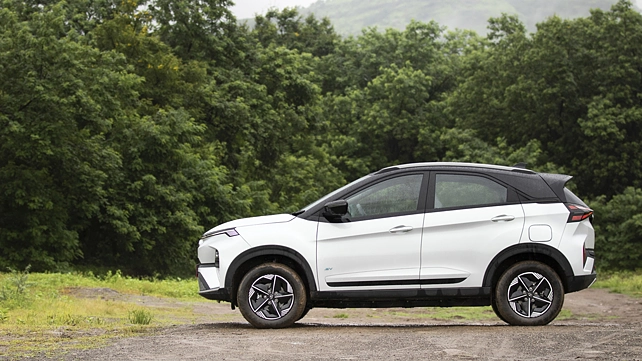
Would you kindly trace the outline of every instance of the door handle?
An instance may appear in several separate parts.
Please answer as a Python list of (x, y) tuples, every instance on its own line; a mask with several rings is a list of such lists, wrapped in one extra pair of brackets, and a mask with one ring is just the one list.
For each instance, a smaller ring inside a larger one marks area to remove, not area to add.
[(515, 219), (515, 217), (511, 215), (500, 215), (491, 219), (491, 221), (496, 222), (506, 222), (511, 221)]
[(410, 231), (414, 228), (412, 226), (408, 226), (400, 225), (389, 230), (390, 233), (405, 233)]

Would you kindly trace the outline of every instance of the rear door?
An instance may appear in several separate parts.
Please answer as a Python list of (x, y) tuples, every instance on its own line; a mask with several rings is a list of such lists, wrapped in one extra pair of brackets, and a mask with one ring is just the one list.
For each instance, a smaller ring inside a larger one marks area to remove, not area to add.
[(421, 256), (421, 268), (420, 275), (422, 288), (467, 287), (480, 287), (487, 267), (492, 259), (502, 250), (511, 245), (519, 243), (524, 223), (524, 214), (516, 193), (508, 186), (484, 174), (451, 172), (432, 172), (428, 200), (428, 210), (425, 216)]

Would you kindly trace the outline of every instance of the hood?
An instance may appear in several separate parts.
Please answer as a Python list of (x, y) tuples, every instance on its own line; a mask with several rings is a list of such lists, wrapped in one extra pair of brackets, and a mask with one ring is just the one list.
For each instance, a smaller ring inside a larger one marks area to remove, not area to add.
[(273, 223), (282, 223), (290, 221), (296, 217), (290, 214), (276, 214), (278, 215), (273, 215), (254, 217), (240, 219), (224, 223), (213, 228), (205, 233), (208, 233), (220, 230), (250, 226)]

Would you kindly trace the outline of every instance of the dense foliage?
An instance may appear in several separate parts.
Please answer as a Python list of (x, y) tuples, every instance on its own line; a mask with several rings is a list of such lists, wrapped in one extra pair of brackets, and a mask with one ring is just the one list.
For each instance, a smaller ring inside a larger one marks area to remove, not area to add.
[(196, 241), (205, 229), (238, 217), (295, 211), (323, 194), (366, 173), (391, 164), (418, 161), (464, 161), (509, 164), (526, 161), (535, 170), (575, 174), (575, 190), (582, 198), (595, 199), (598, 246), (608, 268), (635, 268), (642, 259), (642, 195), (642, 17), (627, 0), (619, 1), (610, 11), (594, 10), (589, 17), (572, 20), (550, 17), (530, 35), (519, 19), (507, 15), (490, 20), (486, 38), (469, 31), (448, 32), (436, 23), (411, 22), (404, 30), (365, 30), (359, 37), (340, 38), (327, 19), (304, 18), (292, 10), (272, 11), (256, 18), (254, 29), (238, 24), (229, 11), (230, 1), (104, 0), (30, 1), (0, 0), (0, 267), (52, 270), (79, 266), (117, 267), (136, 275), (180, 275), (192, 272)]

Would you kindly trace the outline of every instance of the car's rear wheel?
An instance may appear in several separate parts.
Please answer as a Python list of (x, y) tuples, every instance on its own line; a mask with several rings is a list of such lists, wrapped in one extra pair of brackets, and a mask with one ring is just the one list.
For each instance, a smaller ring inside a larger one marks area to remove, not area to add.
[(299, 275), (292, 269), (284, 265), (276, 263), (265, 263), (250, 270), (243, 278), (240, 283), (237, 294), (237, 304), (244, 318), (256, 328), (282, 328), (290, 326), (300, 318), (305, 310), (307, 299), (305, 287)]
[(516, 264), (507, 269), (500, 277), (494, 291), (495, 311), (500, 318), (511, 325), (530, 326), (546, 325), (555, 319), (561, 310), (564, 299), (564, 291), (562, 283), (558, 275), (551, 267), (536, 261), (525, 261)]

